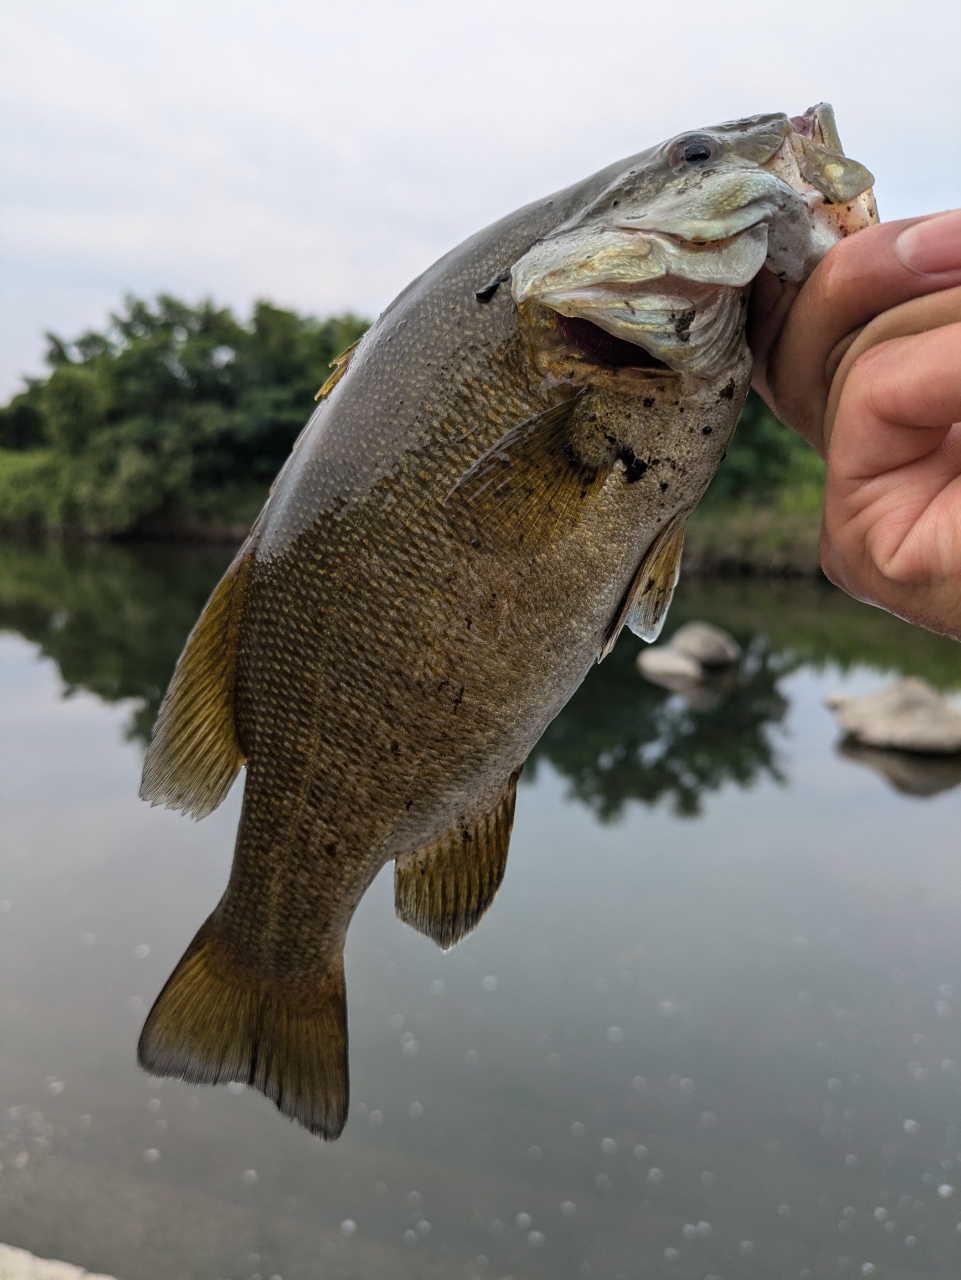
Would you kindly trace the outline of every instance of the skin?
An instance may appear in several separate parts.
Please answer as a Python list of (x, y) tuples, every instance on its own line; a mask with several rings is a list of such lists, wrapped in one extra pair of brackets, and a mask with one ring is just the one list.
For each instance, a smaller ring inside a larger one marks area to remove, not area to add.
[[(775, 411), (826, 458), (827, 468), (820, 551), (824, 573), (847, 593), (935, 631), (961, 639), (961, 357), (961, 212), (930, 219), (912, 219), (871, 228), (833, 248), (800, 291), (787, 291), (768, 277), (757, 282), (751, 332), (757, 357), (753, 381)], [(923, 252), (914, 244), (899, 239), (905, 231), (925, 223)]]

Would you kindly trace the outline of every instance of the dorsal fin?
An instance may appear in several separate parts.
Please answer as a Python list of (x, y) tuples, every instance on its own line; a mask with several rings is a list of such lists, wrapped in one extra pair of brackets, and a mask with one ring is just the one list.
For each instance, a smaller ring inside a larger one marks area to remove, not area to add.
[(644, 640), (651, 642), (657, 638), (664, 624), (679, 576), (684, 539), (684, 525), (674, 520), (658, 536), (645, 556), (606, 634), (605, 640), (598, 656), (599, 663), (612, 651), (624, 625)]
[(219, 583), (188, 638), (162, 703), (145, 761), (139, 796), (152, 803), (184, 811), (199, 820), (214, 810), (225, 797), (245, 759), (237, 739), (234, 717), (235, 664), (245, 597), (254, 558), (254, 538), (252, 534)]
[(153, 1005), (140, 1036), (138, 1054), (139, 1065), (156, 1076), (173, 1076), (198, 1085), (235, 1081), (253, 1086), (273, 1101), (279, 1110), (325, 1140), (336, 1139), (347, 1120), (349, 1088), (346, 999), (342, 953), (336, 957), (312, 989), (294, 993), (280, 989), (240, 966), (218, 936), (215, 912), (202, 926)]
[(493, 808), (479, 815), (463, 820), (428, 845), (395, 861), (395, 911), (400, 920), (432, 939), (445, 950), (451, 948), (474, 929), (493, 901), (504, 876), (514, 811), (518, 773), (514, 773)]
[(362, 339), (364, 335), (357, 339), (330, 363), (329, 367), (334, 371), (328, 378), (315, 395), (314, 400), (318, 401), (330, 393), (347, 371), (350, 361)]
[(472, 465), (448, 496), (452, 524), (471, 542), (495, 553), (512, 542), (523, 542), (535, 535), (540, 541), (567, 533), (576, 522), (586, 500), (604, 483), (617, 458), (613, 448), (606, 457), (602, 450), (594, 461), (585, 460), (575, 447), (571, 432), (575, 410), (585, 395), (583, 391), (513, 427)]

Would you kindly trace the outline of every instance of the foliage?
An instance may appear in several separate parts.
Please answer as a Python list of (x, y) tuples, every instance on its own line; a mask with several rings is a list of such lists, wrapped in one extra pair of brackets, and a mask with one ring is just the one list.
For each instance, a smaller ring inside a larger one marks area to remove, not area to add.
[(4, 524), (111, 534), (203, 521), (250, 520), (313, 408), (313, 395), (330, 374), (330, 361), (365, 331), (367, 322), (349, 314), (319, 322), (259, 301), (248, 324), (208, 300), (194, 307), (163, 294), (152, 304), (130, 297), (104, 333), (88, 332), (70, 344), (51, 334), (46, 359), (52, 373), (44, 380), (34, 380), (0, 412), (0, 510)]

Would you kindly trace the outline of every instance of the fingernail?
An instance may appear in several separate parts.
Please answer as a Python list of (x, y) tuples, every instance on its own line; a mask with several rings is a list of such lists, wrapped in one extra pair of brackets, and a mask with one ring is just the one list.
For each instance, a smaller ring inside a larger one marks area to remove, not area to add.
[(918, 222), (901, 232), (895, 243), (895, 250), (902, 263), (911, 270), (921, 274), (938, 274), (961, 270), (961, 210), (954, 210)]

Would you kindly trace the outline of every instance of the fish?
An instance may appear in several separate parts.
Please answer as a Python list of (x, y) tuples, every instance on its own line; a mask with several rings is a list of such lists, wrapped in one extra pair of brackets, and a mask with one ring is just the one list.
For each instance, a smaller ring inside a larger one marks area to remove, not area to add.
[(518, 779), (534, 743), (626, 626), (650, 642), (663, 624), (680, 569), (685, 524), (723, 457), (747, 393), (752, 362), (744, 331), (751, 284), (762, 267), (788, 282), (803, 282), (833, 243), (877, 220), (870, 173), (842, 151), (832, 109), (823, 103), (799, 116), (765, 114), (679, 135), (507, 216), (454, 248), (409, 285), (338, 362), (251, 531), (186, 641), (159, 713), (143, 769), (141, 796), (200, 819), (217, 807), (245, 767), (242, 809), (228, 886), (153, 1004), (139, 1040), (138, 1059), (146, 1071), (195, 1083), (239, 1081), (259, 1089), (282, 1113), (328, 1141), (342, 1132), (349, 1106), (347, 1009), (343, 952), (349, 921), (374, 877), (393, 860), (396, 913), (444, 949), (464, 939), (488, 910), (504, 878)]

